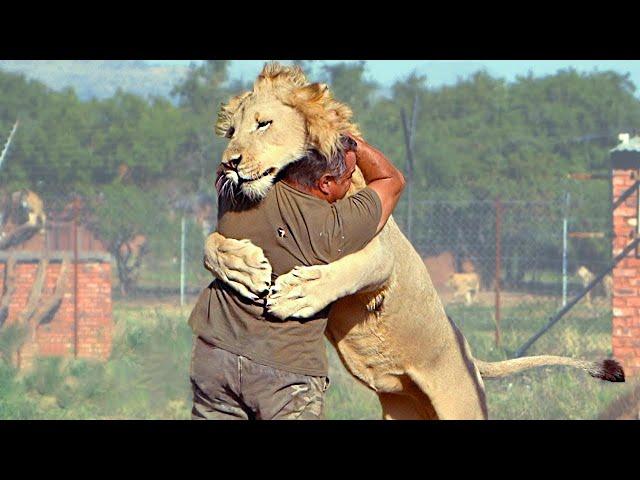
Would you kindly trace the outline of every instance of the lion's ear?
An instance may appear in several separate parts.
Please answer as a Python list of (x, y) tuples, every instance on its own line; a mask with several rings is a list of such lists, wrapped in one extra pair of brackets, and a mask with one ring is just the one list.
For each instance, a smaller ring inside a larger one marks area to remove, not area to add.
[(220, 136), (226, 136), (228, 131), (232, 126), (232, 118), (241, 105), (251, 94), (251, 92), (246, 92), (233, 98), (226, 104), (222, 104), (220, 109), (215, 127), (215, 133)]
[(304, 115), (306, 121), (310, 146), (318, 150), (327, 157), (335, 155), (342, 147), (340, 137), (343, 133), (359, 134), (356, 126), (351, 123), (352, 112), (349, 107), (333, 99), (327, 84), (316, 83), (297, 88), (292, 92), (290, 104)]
[(324, 101), (327, 100), (330, 95), (327, 84), (314, 83), (295, 89), (293, 94), (294, 96), (294, 102), (299, 105), (312, 103), (316, 104), (319, 103), (324, 104)]

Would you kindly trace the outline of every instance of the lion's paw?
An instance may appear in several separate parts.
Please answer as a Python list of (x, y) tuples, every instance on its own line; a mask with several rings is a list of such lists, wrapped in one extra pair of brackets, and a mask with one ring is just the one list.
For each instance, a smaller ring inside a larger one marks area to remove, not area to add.
[(317, 267), (297, 267), (288, 273), (278, 277), (267, 299), (267, 311), (272, 315), (282, 320), (292, 317), (301, 318), (308, 318), (320, 311), (337, 298), (332, 293), (332, 285), (327, 273), (322, 266)]
[(268, 292), (271, 285), (271, 279), (272, 267), (261, 249), (247, 240), (226, 239), (220, 236), (214, 237), (213, 235), (206, 241), (204, 261), (205, 266), (217, 278), (226, 284), (242, 296), (255, 301)]

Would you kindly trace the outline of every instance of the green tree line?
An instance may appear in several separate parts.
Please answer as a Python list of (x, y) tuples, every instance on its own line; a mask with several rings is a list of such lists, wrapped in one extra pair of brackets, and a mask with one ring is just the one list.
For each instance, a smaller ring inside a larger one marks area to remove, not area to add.
[[(579, 171), (607, 170), (608, 150), (616, 144), (618, 132), (635, 130), (640, 124), (640, 104), (629, 76), (609, 71), (581, 73), (568, 69), (547, 77), (522, 76), (510, 83), (481, 71), (451, 87), (431, 88), (428, 76), (411, 75), (394, 83), (388, 90), (366, 76), (366, 62), (328, 64), (316, 61), (300, 61), (311, 80), (328, 82), (337, 98), (350, 105), (365, 137), (389, 156), (401, 168), (406, 168), (406, 152), (400, 114), (402, 107), (409, 113), (416, 104), (414, 195), (416, 202), (431, 199), (454, 201), (509, 199), (544, 201), (558, 198), (566, 188), (566, 174)], [(72, 89), (56, 92), (21, 75), (0, 72), (0, 136), (5, 139), (17, 118), (21, 122), (9, 155), (0, 172), (1, 188), (30, 188), (39, 193), (49, 208), (61, 205), (76, 193), (90, 198), (109, 193), (125, 194), (135, 206), (152, 204), (156, 210), (151, 215), (142, 208), (132, 208), (125, 217), (121, 214), (128, 202), (119, 202), (109, 214), (135, 225), (134, 231), (152, 234), (167, 215), (170, 199), (177, 193), (213, 192), (213, 176), (226, 142), (214, 136), (213, 127), (220, 102), (250, 86), (229, 77), (229, 61), (209, 61), (191, 67), (188, 76), (171, 91), (176, 103), (160, 96), (147, 99), (121, 91), (106, 100), (81, 101)], [(584, 182), (579, 189), (585, 201), (585, 215), (608, 216), (608, 182)], [(119, 171), (125, 164), (131, 173), (127, 183), (123, 184)], [(114, 228), (104, 227), (103, 236), (115, 236)], [(406, 205), (400, 205), (397, 216), (402, 219)]]

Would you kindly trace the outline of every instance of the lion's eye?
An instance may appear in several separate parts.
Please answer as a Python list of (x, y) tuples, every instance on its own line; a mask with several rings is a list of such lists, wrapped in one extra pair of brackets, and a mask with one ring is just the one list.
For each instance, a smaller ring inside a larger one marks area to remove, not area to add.
[(263, 131), (270, 127), (270, 125), (274, 122), (272, 121), (261, 121), (263, 122), (258, 122), (257, 130), (259, 131)]
[(231, 139), (233, 136), (235, 132), (235, 128), (234, 127), (230, 127), (228, 131), (226, 133), (225, 137), (229, 139)]

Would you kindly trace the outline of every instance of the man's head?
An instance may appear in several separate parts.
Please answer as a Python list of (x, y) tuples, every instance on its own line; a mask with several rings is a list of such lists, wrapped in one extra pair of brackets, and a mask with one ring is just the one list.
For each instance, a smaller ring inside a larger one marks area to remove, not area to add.
[(342, 143), (343, 149), (328, 159), (316, 150), (309, 151), (307, 155), (300, 160), (289, 165), (281, 172), (281, 177), (284, 181), (317, 197), (332, 203), (345, 197), (351, 186), (351, 180), (356, 169), (356, 159), (355, 150), (356, 144), (350, 137), (342, 137)]

